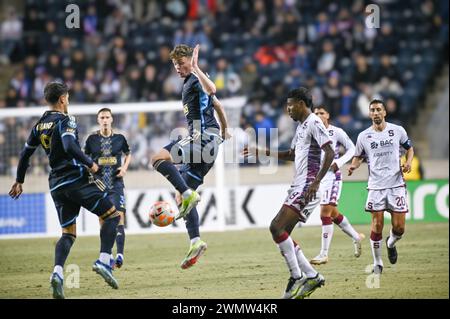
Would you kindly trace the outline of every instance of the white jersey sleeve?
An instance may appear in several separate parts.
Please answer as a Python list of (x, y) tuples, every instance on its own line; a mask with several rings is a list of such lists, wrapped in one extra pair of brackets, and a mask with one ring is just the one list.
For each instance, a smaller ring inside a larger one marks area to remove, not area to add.
[(363, 137), (363, 135), (361, 132), (358, 136), (356, 145), (354, 155), (356, 157), (365, 157), (366, 152), (365, 154), (364, 146), (362, 141)]
[(405, 149), (409, 149), (411, 146), (411, 142), (408, 136), (406, 131), (403, 127), (399, 126), (397, 128), (399, 132), (400, 136), (399, 141), (401, 146)]
[(312, 136), (316, 141), (320, 147), (321, 148), (327, 144), (332, 143), (331, 139), (329, 137), (328, 132), (325, 127), (321, 120), (318, 118), (314, 119), (313, 120), (313, 121), (309, 127), (310, 128), (310, 132)]
[(336, 141), (344, 147), (345, 151), (345, 152), (341, 157), (334, 160), (334, 164), (335, 162), (339, 169), (340, 168), (346, 163), (351, 160), (354, 155), (355, 151), (355, 146), (345, 131), (340, 128), (336, 128)]

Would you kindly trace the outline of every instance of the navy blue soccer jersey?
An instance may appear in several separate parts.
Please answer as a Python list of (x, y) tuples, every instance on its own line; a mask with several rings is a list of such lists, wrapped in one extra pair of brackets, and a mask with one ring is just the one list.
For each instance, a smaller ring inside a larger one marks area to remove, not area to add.
[[(57, 111), (46, 111), (36, 124), (34, 125), (26, 143), (24, 150), (21, 155), (21, 158), (29, 156), (24, 156), (25, 153), (30, 152), (30, 157), (34, 150), (40, 145), (42, 146), (49, 159), (51, 170), (49, 177), (50, 190), (53, 191), (63, 186), (68, 185), (81, 179), (87, 172), (85, 165), (91, 166), (93, 162), (90, 158), (85, 157), (82, 153), (79, 145), (77, 125), (74, 117)], [(28, 164), (28, 160), (21, 161), (19, 166), (16, 180), (23, 183)], [(78, 154), (77, 148), (80, 150)]]
[(96, 173), (96, 177), (101, 179), (109, 190), (116, 188), (124, 188), (123, 177), (118, 178), (117, 176), (118, 168), (122, 166), (122, 154), (128, 155), (130, 152), (129, 146), (125, 137), (121, 134), (112, 133), (110, 136), (106, 137), (100, 134), (100, 130), (95, 133), (90, 135), (86, 141), (85, 149), (85, 153), (91, 157), (99, 166), (99, 171)]
[[(193, 134), (194, 128), (203, 131), (208, 128), (214, 128), (218, 129), (220, 128), (214, 116), (213, 97), (204, 92), (198, 78), (193, 74), (191, 74), (185, 78), (183, 86), (182, 95), (183, 110), (187, 120), (190, 133)], [(198, 122), (201, 125), (195, 124), (194, 126), (194, 121)]]

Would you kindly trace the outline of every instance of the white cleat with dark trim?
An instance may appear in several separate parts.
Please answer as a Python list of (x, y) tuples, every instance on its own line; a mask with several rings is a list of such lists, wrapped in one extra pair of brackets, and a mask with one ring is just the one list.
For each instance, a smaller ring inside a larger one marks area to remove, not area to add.
[(318, 255), (312, 259), (310, 261), (311, 264), (316, 265), (326, 264), (328, 261), (328, 256), (326, 255), (320, 254)]

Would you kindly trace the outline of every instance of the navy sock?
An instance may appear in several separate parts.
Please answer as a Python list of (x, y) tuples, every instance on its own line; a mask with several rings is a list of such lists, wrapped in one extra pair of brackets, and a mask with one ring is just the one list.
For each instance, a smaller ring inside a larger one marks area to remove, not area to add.
[(190, 240), (196, 237), (200, 237), (199, 226), (199, 215), (196, 208), (193, 208), (190, 212), (186, 217), (186, 228), (188, 232)]
[(103, 253), (111, 254), (113, 245), (116, 238), (117, 230), (117, 226), (119, 222), (120, 218), (120, 216), (116, 217), (105, 219), (100, 231), (100, 235), (101, 245), (100, 252)]
[(186, 183), (176, 168), (174, 164), (169, 161), (163, 160), (158, 160), (153, 165), (155, 169), (169, 180), (169, 181), (181, 194), (185, 192), (188, 188), (187, 184)]
[(71, 234), (65, 233), (63, 233), (63, 234), (58, 241), (55, 247), (55, 265), (61, 266), (63, 267), (68, 256), (71, 248), (76, 238), (76, 236)]
[(118, 225), (117, 228), (116, 242), (117, 252), (118, 254), (122, 254), (123, 255), (124, 250), (125, 236), (124, 225)]

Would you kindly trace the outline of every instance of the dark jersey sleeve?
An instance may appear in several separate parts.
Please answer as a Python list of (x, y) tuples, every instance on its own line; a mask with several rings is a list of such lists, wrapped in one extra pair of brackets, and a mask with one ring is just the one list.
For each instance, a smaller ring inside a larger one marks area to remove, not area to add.
[(123, 142), (122, 145), (122, 152), (127, 155), (130, 154), (130, 149), (127, 141), (125, 137), (122, 135)]
[(26, 172), (29, 166), (29, 160), (36, 149), (40, 144), (39, 138), (36, 133), (36, 128), (34, 127), (30, 133), (26, 143), (20, 154), (20, 157), (17, 169), (16, 177), (16, 181), (20, 183), (24, 182)]
[(84, 151), (86, 155), (91, 156), (92, 154), (91, 143), (92, 139), (91, 138), (91, 134), (87, 139), (85, 144)]
[(61, 121), (60, 126), (60, 132), (63, 146), (65, 151), (69, 154), (74, 158), (83, 164), (89, 167), (92, 167), (93, 163), (92, 159), (84, 154), (81, 149), (77, 140), (76, 129), (77, 131), (77, 125), (73, 117), (69, 117)]

